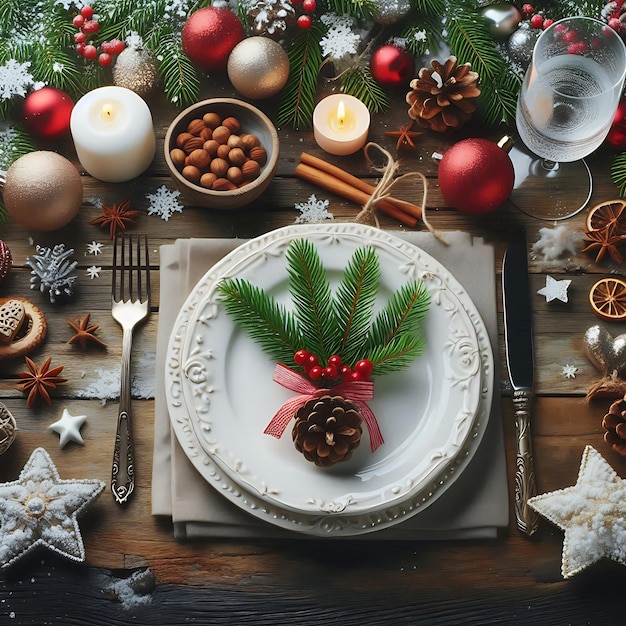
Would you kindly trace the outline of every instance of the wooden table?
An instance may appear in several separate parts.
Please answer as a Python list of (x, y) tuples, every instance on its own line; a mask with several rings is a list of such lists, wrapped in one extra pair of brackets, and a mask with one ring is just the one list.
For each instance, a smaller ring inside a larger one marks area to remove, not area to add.
[[(1, 624), (283, 624), (419, 624), (533, 624), (614, 624), (622, 620), (626, 568), (604, 559), (567, 582), (559, 574), (563, 533), (544, 521), (531, 540), (512, 527), (495, 540), (440, 542), (403, 542), (224, 540), (183, 543), (173, 540), (171, 523), (150, 516), (154, 400), (137, 398), (134, 402), (138, 489), (129, 505), (120, 508), (107, 489), (80, 520), (87, 556), (86, 565), (77, 565), (40, 550), (1, 573), (0, 612)], [(120, 360), (121, 334), (110, 313), (111, 245), (107, 232), (89, 223), (101, 213), (94, 200), (108, 204), (130, 199), (133, 208), (147, 211), (147, 196), (163, 184), (172, 188), (162, 153), (165, 130), (177, 112), (157, 94), (150, 100), (158, 141), (157, 156), (150, 170), (137, 180), (112, 186), (84, 176), (84, 205), (75, 221), (57, 233), (31, 233), (10, 221), (2, 226), (2, 237), (13, 251), (14, 269), (0, 287), (0, 295), (29, 296), (46, 314), (50, 330), (45, 344), (32, 356), (38, 363), (50, 354), (54, 364), (63, 364), (68, 383), (59, 387), (51, 407), (41, 404), (29, 410), (13, 379), (24, 362), (1, 362), (0, 396), (19, 423), (18, 439), (0, 459), (0, 481), (13, 481), (36, 446), (48, 450), (62, 478), (97, 478), (109, 482), (118, 401), (81, 400), (83, 374), (96, 368), (113, 369)], [(535, 310), (536, 384), (537, 397), (533, 428), (539, 493), (574, 485), (584, 447), (591, 443), (622, 476), (626, 476), (626, 461), (604, 443), (601, 421), (609, 402), (585, 403), (585, 392), (600, 376), (584, 355), (583, 333), (598, 321), (587, 303), (588, 290), (597, 279), (622, 269), (582, 253), (548, 263), (531, 255), (531, 287), (534, 292), (545, 285), (546, 275), (572, 279), (569, 304), (531, 297)], [(300, 151), (307, 150), (375, 183), (360, 153), (351, 157), (328, 157), (316, 147), (311, 133), (280, 129), (281, 155), (277, 176), (263, 197), (242, 211), (221, 213), (188, 205), (168, 221), (142, 214), (132, 230), (148, 233), (152, 255), (153, 307), (149, 321), (135, 333), (134, 355), (153, 355), (159, 314), (158, 246), (185, 237), (253, 237), (293, 222), (299, 214), (293, 206), (313, 193), (328, 200), (336, 220), (351, 220), (359, 208), (293, 177)], [(430, 158), (466, 136), (484, 135), (496, 141), (505, 131), (472, 126), (451, 137), (428, 132), (419, 137), (416, 152), (401, 152), (401, 172), (419, 170), (430, 178), (429, 217), (439, 230), (463, 229), (495, 245), (498, 275), (508, 235), (520, 224), (526, 225), (529, 244), (537, 240), (540, 228), (552, 225), (529, 218), (508, 204), (486, 216), (468, 216), (446, 207), (437, 185), (437, 166)], [(64, 304), (51, 305), (43, 294), (29, 291), (30, 268), (24, 262), (34, 251), (33, 242), (48, 246), (61, 242), (75, 249), (80, 283), (73, 298)], [(47, 428), (64, 410), (88, 416), (83, 447), (71, 443), (63, 449)], [(66, 343), (72, 334), (66, 320), (89, 313), (108, 349), (82, 351)], [(514, 468), (513, 411), (505, 363), (500, 310), (500, 339), (496, 356), (501, 362), (503, 416), (511, 487)], [(407, 121), (404, 93), (396, 94), (390, 114), (374, 116), (370, 138), (395, 153), (395, 141), (383, 133)], [(595, 185), (593, 202), (617, 197), (608, 172), (614, 154), (601, 149), (591, 160)], [(205, 85), (202, 97), (234, 95), (226, 85)], [(87, 242), (104, 242), (102, 256), (87, 255)], [(78, 164), (70, 144), (51, 146)], [(565, 377), (561, 370), (566, 363), (579, 368), (574, 380)], [(85, 269), (93, 264), (103, 267), (97, 279), (89, 280)], [(565, 222), (572, 229), (583, 230), (584, 214)], [(275, 116), (275, 102), (259, 102), (270, 117)], [(612, 324), (608, 329), (615, 337), (626, 329), (623, 324)], [(399, 224), (382, 215), (382, 228), (397, 228)]]

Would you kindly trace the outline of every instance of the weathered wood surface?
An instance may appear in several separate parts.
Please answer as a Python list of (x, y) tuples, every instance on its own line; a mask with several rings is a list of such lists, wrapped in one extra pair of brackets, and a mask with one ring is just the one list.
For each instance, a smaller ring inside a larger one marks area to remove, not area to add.
[[(623, 620), (622, 590), (626, 581), (626, 569), (604, 560), (570, 581), (563, 581), (559, 571), (563, 533), (543, 521), (536, 537), (527, 540), (513, 528), (494, 541), (383, 543), (303, 541), (209, 541), (182, 543), (174, 540), (170, 523), (150, 516), (150, 480), (152, 463), (153, 399), (134, 399), (138, 483), (135, 498), (121, 509), (106, 491), (80, 521), (87, 554), (86, 565), (73, 565), (47, 552), (36, 552), (0, 575), (0, 622), (4, 624), (285, 624), (461, 624), (613, 624)], [(49, 325), (47, 341), (34, 355), (37, 361), (51, 354), (54, 364), (63, 364), (68, 383), (58, 388), (53, 405), (27, 409), (22, 394), (15, 389), (15, 375), (24, 368), (23, 362), (0, 361), (0, 396), (18, 420), (20, 431), (15, 445), (0, 458), (0, 481), (14, 480), (35, 446), (44, 446), (50, 453), (62, 477), (91, 477), (109, 481), (117, 402), (79, 398), (97, 368), (111, 370), (120, 362), (121, 334), (110, 314), (110, 269), (112, 248), (105, 232), (88, 223), (100, 213), (94, 200), (110, 203), (131, 199), (133, 208), (147, 209), (146, 194), (169, 182), (161, 151), (166, 127), (177, 111), (156, 96), (151, 102), (158, 136), (158, 155), (148, 173), (129, 184), (107, 185), (85, 176), (85, 203), (77, 219), (58, 233), (30, 233), (10, 221), (1, 230), (14, 255), (14, 270), (0, 286), (0, 295), (29, 295), (46, 313)], [(606, 403), (586, 404), (585, 390), (600, 377), (584, 354), (583, 333), (598, 321), (587, 304), (588, 289), (599, 277), (621, 272), (622, 268), (583, 253), (548, 263), (531, 257), (531, 289), (541, 289), (548, 274), (573, 280), (568, 305), (534, 298), (537, 398), (533, 428), (539, 492), (574, 485), (584, 445), (590, 444), (600, 450), (620, 475), (626, 477), (626, 462), (603, 443), (601, 422)], [(179, 237), (251, 237), (294, 222), (298, 214), (293, 205), (313, 194), (330, 200), (335, 219), (352, 219), (358, 208), (294, 178), (293, 172), (301, 150), (324, 156), (315, 146), (311, 133), (281, 129), (281, 158), (277, 177), (261, 200), (241, 211), (221, 213), (190, 206), (167, 222), (143, 214), (135, 228), (149, 234), (153, 266), (153, 315), (135, 334), (135, 355), (154, 356), (159, 304), (158, 247)], [(416, 153), (402, 153), (402, 172), (419, 169), (429, 177), (429, 219), (438, 230), (464, 229), (496, 245), (498, 276), (507, 237), (517, 225), (525, 224), (532, 244), (546, 223), (530, 219), (509, 205), (487, 216), (466, 216), (446, 207), (436, 183), (436, 166), (430, 158), (465, 136), (482, 134), (496, 140), (503, 132), (473, 127), (452, 137), (423, 133)], [(76, 249), (80, 285), (70, 302), (52, 306), (43, 295), (30, 291), (26, 257), (33, 253), (33, 242), (46, 246), (61, 242)], [(83, 432), (85, 447), (70, 444), (63, 451), (46, 427), (58, 418), (62, 409), (90, 416)], [(89, 313), (108, 349), (83, 352), (66, 343), (72, 334), (66, 320)], [(383, 135), (407, 119), (402, 93), (397, 95), (390, 115), (374, 117), (370, 139), (394, 151), (393, 141)], [(608, 174), (613, 153), (601, 151), (591, 159), (595, 177), (594, 202), (616, 196)], [(510, 475), (514, 465), (513, 425), (503, 348), (500, 340), (502, 402)], [(377, 181), (360, 156), (326, 158), (357, 175)], [(104, 241), (103, 255), (96, 257), (85, 254), (88, 241)], [(103, 266), (100, 278), (90, 281), (84, 271), (92, 264)], [(576, 379), (566, 379), (561, 372), (566, 363), (579, 367)], [(419, 202), (421, 189), (407, 185), (406, 198)], [(213, 87), (204, 96), (230, 95), (227, 89)], [(54, 147), (75, 161), (71, 144)], [(608, 326), (614, 336), (626, 331), (626, 324)], [(584, 215), (565, 223), (582, 230)], [(383, 215), (383, 228), (398, 228), (396, 223)], [(273, 104), (259, 103), (272, 116)]]

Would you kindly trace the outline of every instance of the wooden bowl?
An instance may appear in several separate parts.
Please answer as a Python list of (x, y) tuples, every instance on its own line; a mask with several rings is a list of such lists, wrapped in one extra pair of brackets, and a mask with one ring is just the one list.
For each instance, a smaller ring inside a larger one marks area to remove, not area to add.
[[(164, 149), (165, 160), (174, 184), (183, 197), (197, 205), (217, 209), (232, 209), (245, 206), (260, 196), (271, 182), (277, 168), (279, 153), (279, 141), (276, 129), (268, 117), (257, 108), (243, 101), (230, 98), (215, 98), (199, 102), (182, 111), (171, 123), (165, 136)], [(241, 128), (240, 134), (247, 133), (256, 135), (267, 154), (266, 162), (262, 164), (258, 177), (237, 189), (216, 191), (194, 183), (184, 177), (174, 163), (170, 153), (176, 146), (176, 141), (180, 133), (186, 132), (191, 120), (200, 119), (208, 112), (215, 112), (223, 119), (232, 116), (240, 122)]]

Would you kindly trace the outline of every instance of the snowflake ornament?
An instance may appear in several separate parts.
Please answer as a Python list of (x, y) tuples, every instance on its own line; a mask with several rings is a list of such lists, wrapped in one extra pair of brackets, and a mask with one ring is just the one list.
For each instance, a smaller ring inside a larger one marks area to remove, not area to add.
[(565, 377), (569, 379), (574, 379), (576, 376), (577, 371), (578, 373), (578, 368), (570, 364), (566, 364), (562, 369), (562, 373)]
[(184, 207), (179, 203), (177, 199), (181, 192), (169, 190), (164, 184), (157, 189), (155, 194), (148, 194), (146, 196), (150, 203), (148, 210), (148, 215), (158, 215), (167, 222), (174, 212), (182, 213)]
[(102, 253), (103, 244), (100, 242), (92, 241), (91, 243), (87, 244), (87, 253), (96, 256)]
[(295, 223), (318, 223), (328, 219), (334, 219), (334, 215), (326, 210), (329, 205), (329, 200), (317, 200), (315, 194), (312, 194), (306, 203), (296, 203), (295, 208), (301, 211), (301, 215), (296, 218)]
[(28, 72), (31, 62), (20, 63), (14, 59), (9, 59), (4, 65), (0, 66), (0, 100), (6, 100), (10, 99), (14, 96), (25, 97), (29, 88), (41, 88), (43, 84), (34, 82), (32, 75)]
[(102, 270), (102, 267), (93, 265), (88, 268), (87, 268), (86, 272), (89, 278), (92, 280), (96, 278), (99, 278), (99, 274)]
[(546, 286), (536, 292), (537, 294), (545, 296), (547, 303), (557, 299), (566, 303), (568, 302), (568, 295), (567, 290), (572, 281), (570, 280), (560, 280), (558, 281), (548, 275), (546, 278)]
[(338, 60), (348, 55), (356, 53), (361, 40), (360, 36), (352, 31), (353, 19), (348, 15), (338, 15), (332, 12), (323, 14), (320, 19), (328, 28), (327, 32), (324, 37), (319, 41), (323, 56)]
[(48, 248), (37, 245), (37, 254), (27, 257), (26, 264), (32, 268), (30, 281), (31, 289), (39, 289), (43, 294), (47, 289), (51, 304), (55, 303), (58, 296), (71, 296), (73, 292), (73, 286), (78, 277), (71, 274), (77, 265), (77, 261), (72, 261), (69, 257), (74, 253), (74, 249), (65, 249), (65, 244), (57, 244), (52, 248)]

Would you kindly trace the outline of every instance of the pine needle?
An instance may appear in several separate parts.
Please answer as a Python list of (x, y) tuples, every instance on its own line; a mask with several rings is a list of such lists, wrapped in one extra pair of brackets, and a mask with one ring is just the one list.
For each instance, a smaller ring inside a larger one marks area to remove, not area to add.
[(615, 157), (611, 167), (611, 181), (617, 186), (620, 197), (626, 197), (626, 152), (623, 152)]
[(344, 93), (354, 96), (363, 102), (371, 113), (378, 113), (386, 111), (389, 106), (389, 102), (387, 94), (383, 88), (375, 81), (368, 66), (360, 64), (352, 67), (342, 76), (341, 88)]

